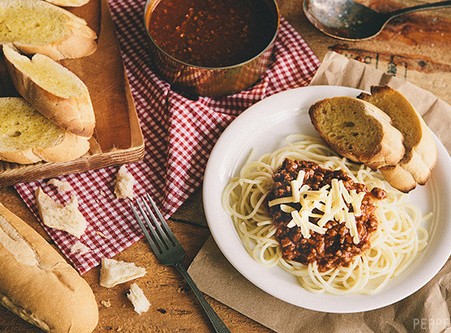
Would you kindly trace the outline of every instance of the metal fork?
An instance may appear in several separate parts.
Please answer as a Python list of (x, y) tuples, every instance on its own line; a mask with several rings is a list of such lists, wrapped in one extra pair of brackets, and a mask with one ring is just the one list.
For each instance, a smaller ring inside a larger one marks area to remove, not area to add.
[[(213, 327), (215, 332), (222, 333), (230, 332), (221, 319), (211, 307), (204, 297), (202, 293), (197, 287), (184, 266), (182, 264), (185, 252), (166, 222), (150, 195), (146, 193), (145, 197), (152, 207), (153, 211), (144, 199), (137, 199), (136, 202), (138, 209), (131, 203), (129, 204), (137, 221), (141, 228), (150, 246), (157, 258), (163, 265), (175, 267), (186, 281), (203, 308)], [(144, 222), (146, 223), (151, 234), (147, 231)], [(141, 215), (137, 212), (140, 211)]]

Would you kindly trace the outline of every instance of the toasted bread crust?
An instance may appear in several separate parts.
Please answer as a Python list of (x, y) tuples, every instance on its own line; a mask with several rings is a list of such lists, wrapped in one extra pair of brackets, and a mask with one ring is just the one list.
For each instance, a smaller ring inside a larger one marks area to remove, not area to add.
[(53, 4), (58, 6), (71, 7), (78, 7), (83, 5), (89, 2), (89, 0), (44, 0), (46, 1)]

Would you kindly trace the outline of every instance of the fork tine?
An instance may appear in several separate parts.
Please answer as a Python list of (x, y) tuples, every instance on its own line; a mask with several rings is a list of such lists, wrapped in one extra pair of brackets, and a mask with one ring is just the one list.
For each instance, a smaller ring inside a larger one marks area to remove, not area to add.
[[(150, 208), (145, 200), (142, 200), (143, 203), (146, 209), (148, 214), (147, 215), (151, 217), (153, 223), (152, 224), (155, 228), (162, 241), (166, 246), (167, 249), (171, 246), (175, 245), (175, 243), (172, 239), (168, 238), (167, 234), (162, 230), (161, 226), (152, 210)], [(171, 243), (172, 240), (172, 245)]]
[(172, 231), (168, 225), (166, 221), (163, 217), (160, 211), (156, 205), (154, 201), (151, 196), (147, 193), (146, 196), (151, 204), (153, 208), (157, 214), (163, 228), (165, 232), (174, 244), (175, 245), (180, 245), (178, 241)]
[(148, 207), (145, 202), (145, 201), (141, 199), (137, 199), (136, 202), (137, 200), (138, 207), (147, 224), (148, 227), (152, 234), (153, 238), (153, 243), (155, 243), (158, 245), (159, 249), (156, 253), (160, 253), (167, 249), (168, 247), (161, 238), (157, 231), (156, 231), (154, 223), (151, 222), (149, 218), (149, 212), (152, 220), (155, 221), (154, 216), (152, 217), (153, 213), (151, 211), (145, 212), (146, 207), (148, 211)]
[[(154, 253), (158, 253), (160, 252), (156, 245), (155, 244), (152, 238), (149, 234), (146, 227), (144, 225), (138, 213), (132, 203), (130, 201), (129, 205), (131, 208), (135, 217), (135, 218), (143, 232), (149, 244), (154, 252)], [(149, 229), (152, 230), (152, 228)]]

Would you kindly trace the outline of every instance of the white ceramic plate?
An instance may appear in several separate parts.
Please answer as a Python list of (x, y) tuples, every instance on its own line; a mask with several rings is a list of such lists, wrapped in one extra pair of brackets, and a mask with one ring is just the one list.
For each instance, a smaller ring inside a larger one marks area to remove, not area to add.
[(324, 312), (347, 313), (365, 311), (383, 307), (403, 299), (416, 291), (428, 282), (441, 268), (449, 258), (451, 250), (451, 221), (448, 210), (451, 206), (451, 178), (449, 174), (451, 167), (451, 159), (442, 144), (437, 139), (438, 155), (438, 162), (426, 186), (417, 188), (409, 194), (409, 201), (421, 207), (424, 213), (432, 211), (434, 216), (430, 229), (430, 240), (426, 249), (420, 253), (409, 268), (399, 276), (391, 280), (382, 291), (374, 295), (357, 294), (341, 296), (326, 294), (315, 294), (307, 291), (300, 286), (295, 278), (279, 267), (269, 268), (258, 263), (246, 252), (236, 231), (231, 219), (221, 205), (221, 193), (231, 177), (235, 175), (243, 164), (251, 149), (254, 149), (256, 157), (280, 147), (283, 139), (290, 134), (300, 133), (318, 136), (311, 123), (307, 111), (310, 105), (321, 99), (336, 96), (357, 96), (361, 91), (352, 88), (328, 86), (313, 86), (294, 89), (277, 94), (263, 100), (242, 113), (224, 132), (213, 149), (206, 168), (203, 190), (203, 199), (206, 216), (212, 234), (218, 246), (227, 259), (245, 278), (264, 291), (284, 301), (301, 307)]

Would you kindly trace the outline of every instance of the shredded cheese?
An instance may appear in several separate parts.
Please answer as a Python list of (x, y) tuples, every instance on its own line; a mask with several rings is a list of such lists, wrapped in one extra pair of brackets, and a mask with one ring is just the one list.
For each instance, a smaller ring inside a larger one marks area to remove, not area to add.
[(291, 186), (293, 201), (295, 202), (299, 202), (300, 200), (300, 186), (302, 185), (298, 180), (295, 180), (291, 181)]
[[(306, 172), (300, 171), (296, 179), (290, 182), (292, 195), (288, 197), (279, 198), (269, 201), (269, 207), (279, 205), (282, 211), (291, 215), (292, 219), (287, 226), (290, 228), (297, 226), (301, 228), (301, 233), (304, 238), (310, 238), (311, 231), (323, 234), (328, 230), (324, 227), (328, 221), (334, 220), (340, 223), (345, 223), (355, 244), (360, 243), (355, 217), (361, 215), (361, 205), (365, 192), (358, 193), (354, 190), (348, 191), (342, 181), (337, 179), (332, 179), (331, 186), (327, 185), (318, 190), (311, 190), (308, 185), (302, 183)], [(300, 210), (297, 210), (291, 206), (287, 205), (289, 203), (301, 204)], [(316, 224), (309, 221), (310, 217), (319, 218)], [(316, 208), (320, 213), (312, 213)], [(352, 207), (352, 211), (348, 210)]]

